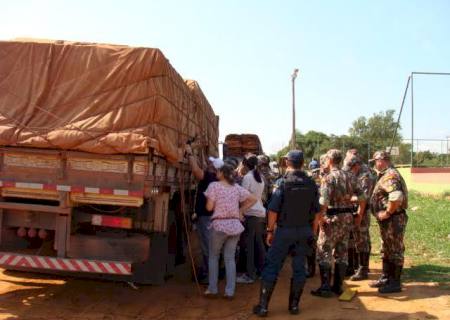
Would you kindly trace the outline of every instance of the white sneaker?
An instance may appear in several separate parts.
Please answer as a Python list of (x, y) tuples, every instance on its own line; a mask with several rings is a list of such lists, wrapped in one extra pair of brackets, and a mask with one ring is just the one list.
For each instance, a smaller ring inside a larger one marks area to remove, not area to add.
[(236, 279), (236, 283), (243, 284), (251, 284), (255, 282), (253, 279), (246, 274), (245, 274), (238, 276)]

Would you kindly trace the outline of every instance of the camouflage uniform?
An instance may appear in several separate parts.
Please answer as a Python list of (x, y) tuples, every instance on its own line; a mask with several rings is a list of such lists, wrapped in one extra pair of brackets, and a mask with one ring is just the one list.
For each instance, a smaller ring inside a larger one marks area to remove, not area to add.
[[(320, 204), (328, 208), (325, 215), (319, 232), (317, 258), (319, 264), (321, 280), (321, 286), (317, 289), (311, 291), (311, 294), (322, 297), (330, 297), (333, 292), (339, 295), (342, 293), (342, 285), (348, 261), (348, 253), (347, 249), (351, 226), (353, 225), (353, 210), (351, 199), (354, 194), (357, 194), (359, 200), (365, 200), (364, 194), (359, 188), (356, 177), (350, 172), (346, 172), (337, 168), (337, 164), (343, 159), (340, 150), (332, 149), (327, 152), (327, 156), (334, 164), (329, 173), (323, 177), (320, 190)], [(335, 258), (334, 278), (333, 287), (330, 286), (331, 268), (333, 257)]]
[[(361, 252), (370, 253), (371, 249), (370, 230), (370, 213), (369, 206), (366, 207), (365, 213), (359, 227), (355, 226), (354, 231), (354, 235), (356, 251), (359, 253)], [(359, 174), (357, 178), (361, 189), (364, 193), (366, 199), (370, 199), (372, 194), (373, 189), (375, 184), (376, 178), (367, 167), (362, 166)]]
[(258, 166), (263, 178), (264, 182), (264, 190), (262, 196), (262, 200), (264, 205), (266, 205), (270, 199), (276, 178), (276, 177), (272, 170), (270, 169), (269, 164), (269, 159), (268, 157), (264, 155), (260, 155), (259, 157), (258, 155)]
[(402, 267), (404, 260), (404, 252), (405, 248), (403, 240), (408, 217), (405, 210), (407, 207), (408, 198), (408, 193), (406, 185), (399, 172), (394, 167), (390, 167), (379, 173), (379, 177), (371, 198), (371, 204), (374, 214), (386, 209), (389, 201), (402, 201), (401, 207), (388, 219), (382, 221), (378, 221), (382, 240), (381, 254), (382, 258), (390, 261)]
[[(390, 165), (390, 157), (389, 153), (382, 151), (377, 151), (374, 155), (375, 167), (381, 170), (378, 175), (378, 180), (375, 186), (371, 199), (371, 204), (373, 212), (377, 219), (380, 229), (382, 244), (381, 253), (383, 260), (383, 271), (378, 280), (370, 284), (371, 287), (378, 287), (379, 293), (390, 293), (401, 292), (401, 277), (404, 260), (404, 252), (405, 248), (403, 240), (408, 218), (406, 212), (408, 204), (408, 191), (405, 182), (400, 174), (395, 168)], [(399, 205), (390, 205), (391, 202)], [(394, 212), (392, 208), (396, 208)]]
[(364, 195), (358, 187), (356, 178), (353, 174), (336, 169), (332, 169), (322, 180), (320, 191), (321, 196), (319, 204), (328, 206), (334, 209), (338, 209), (349, 208), (348, 212), (344, 212), (333, 215), (325, 215), (324, 222), (319, 232), (318, 247), (318, 256), (317, 260), (320, 265), (326, 265), (331, 267), (333, 255), (336, 263), (340, 263), (347, 264), (347, 250), (350, 231), (353, 221), (352, 211), (350, 208), (352, 205), (350, 201), (353, 194), (357, 193), (360, 200), (365, 200)]

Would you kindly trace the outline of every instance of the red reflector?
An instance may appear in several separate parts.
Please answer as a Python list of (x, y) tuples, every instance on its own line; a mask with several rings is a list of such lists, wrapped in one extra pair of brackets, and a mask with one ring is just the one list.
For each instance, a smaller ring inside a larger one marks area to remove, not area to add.
[(92, 219), (91, 221), (92, 225), (105, 226), (109, 227), (118, 228), (131, 229), (132, 227), (132, 219), (130, 218), (124, 217), (120, 217), (105, 215), (92, 215)]

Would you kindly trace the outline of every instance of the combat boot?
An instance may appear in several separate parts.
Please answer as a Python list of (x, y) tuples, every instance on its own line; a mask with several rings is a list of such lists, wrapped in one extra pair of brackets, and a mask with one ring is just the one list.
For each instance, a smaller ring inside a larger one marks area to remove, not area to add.
[(295, 283), (293, 279), (291, 279), (290, 287), (289, 302), (288, 311), (289, 309), (290, 314), (295, 315), (299, 313), (299, 304), (300, 298), (303, 292), (304, 284), (306, 283), (302, 282), (296, 282)]
[(253, 312), (254, 314), (259, 316), (260, 317), (266, 317), (268, 312), (268, 307), (275, 285), (276, 282), (269, 282), (261, 281), (261, 285), (260, 294), (259, 304), (254, 306), (253, 308)]
[(310, 278), (315, 276), (316, 266), (316, 255), (314, 251), (310, 256), (307, 256), (307, 259), (308, 273), (307, 277)]
[(361, 252), (360, 254), (359, 252), (359, 267), (355, 274), (349, 278), (352, 281), (359, 281), (368, 279), (369, 265), (370, 254), (365, 252)]
[(352, 276), (355, 272), (355, 266), (354, 262), (355, 254), (355, 249), (353, 248), (348, 248), (348, 264), (346, 269), (345, 276)]
[(387, 284), (388, 280), (388, 276), (389, 262), (387, 259), (383, 259), (382, 268), (382, 273), (379, 278), (379, 279), (375, 281), (370, 283), (369, 286), (372, 288), (379, 288)]
[(402, 291), (401, 286), (401, 275), (403, 267), (402, 265), (397, 265), (394, 263), (390, 262), (389, 280), (388, 280), (387, 284), (386, 284), (378, 289), (378, 292), (383, 294), (400, 292)]
[(336, 263), (335, 266), (334, 274), (333, 285), (331, 289), (335, 294), (340, 295), (343, 293), (342, 286), (347, 266), (345, 263)]
[(333, 296), (330, 285), (331, 272), (331, 268), (327, 266), (321, 265), (319, 264), (320, 275), (321, 279), (321, 285), (318, 289), (314, 290), (311, 290), (311, 294), (317, 296), (321, 297), (328, 298)]

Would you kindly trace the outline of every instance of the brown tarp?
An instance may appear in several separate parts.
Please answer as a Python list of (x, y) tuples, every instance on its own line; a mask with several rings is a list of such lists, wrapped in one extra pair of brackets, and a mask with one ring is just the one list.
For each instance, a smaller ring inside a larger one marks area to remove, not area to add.
[(202, 136), (211, 151), (217, 150), (217, 123), (212, 120), (216, 117), (205, 97), (201, 94), (208, 107), (207, 112), (198, 110), (199, 104), (194, 101), (193, 93), (159, 50), (148, 48), (136, 48), (115, 45), (54, 41), (17, 40), (13, 41), (0, 41), (0, 145), (73, 150), (104, 154), (147, 153), (151, 147), (171, 161), (180, 161), (184, 144), (190, 137)]

